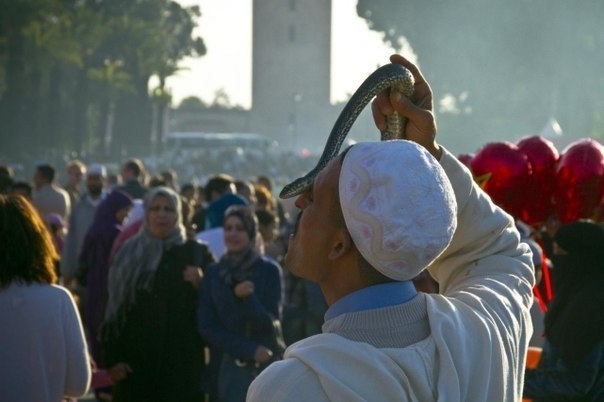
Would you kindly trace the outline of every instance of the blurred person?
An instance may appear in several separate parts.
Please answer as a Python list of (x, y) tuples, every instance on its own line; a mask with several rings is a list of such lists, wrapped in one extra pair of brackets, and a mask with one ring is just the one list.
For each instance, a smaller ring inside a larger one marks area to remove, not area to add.
[(126, 193), (120, 190), (114, 190), (103, 199), (96, 210), (93, 221), (86, 233), (79, 257), (79, 266), (77, 276), (78, 281), (81, 286), (86, 288), (86, 295), (83, 305), (83, 321), (88, 334), (91, 354), (96, 362), (101, 362), (101, 345), (99, 339), (99, 328), (103, 319), (104, 304), (107, 296), (107, 285), (111, 251), (115, 239), (122, 229), (122, 224), (133, 204), (132, 198)]
[[(324, 298), (317, 284), (294, 275), (288, 271), (283, 272), (284, 284), (283, 333), (286, 344), (290, 344), (320, 332), (324, 314), (327, 308)], [(290, 234), (282, 235), (279, 231), (279, 220), (275, 212), (257, 208), (255, 212), (258, 220), (259, 231), (264, 242), (264, 255), (273, 259), (282, 266), (287, 250), (287, 240)]]
[(44, 221), (48, 229), (51, 236), (52, 241), (56, 251), (59, 256), (61, 255), (63, 248), (65, 235), (67, 231), (67, 224), (63, 218), (59, 215), (55, 213), (51, 213), (44, 217)]
[(207, 200), (206, 196), (205, 191), (206, 184), (200, 184), (196, 186), (197, 188), (196, 195), (197, 193), (197, 200), (196, 207), (200, 207), (207, 204)]
[(6, 165), (0, 165), (0, 194), (8, 194), (14, 182), (14, 171), (10, 166)]
[[(247, 397), (248, 401), (411, 400), (424, 401), (435, 400), (474, 401), (520, 400), (529, 337), (532, 331), (529, 310), (534, 280), (530, 251), (520, 240), (512, 218), (491, 202), (490, 198), (476, 185), (469, 170), (437, 142), (431, 89), (416, 66), (401, 56), (393, 55), (390, 62), (404, 65), (416, 79), (411, 99), (388, 89), (377, 95), (372, 105), (374, 119), (379, 130), (386, 130), (386, 117), (395, 111), (407, 119), (405, 140), (380, 141), (357, 143), (330, 161), (315, 177), (312, 184), (298, 191), (296, 205), (301, 211), (291, 238), (284, 265), (294, 274), (319, 283), (328, 305), (322, 333), (299, 341), (287, 349), (284, 359), (269, 366), (251, 384)], [(411, 280), (426, 268), (440, 285), (440, 294), (417, 292)]]
[(160, 175), (156, 174), (150, 177), (148, 184), (149, 188), (152, 188), (162, 186), (166, 186), (166, 182), (164, 178)]
[(287, 270), (283, 273), (285, 293), (284, 298), (283, 321), (283, 331), (286, 344), (289, 345), (313, 335), (321, 333), (321, 327), (324, 322), (324, 316), (328, 306), (322, 293), (321, 289), (317, 283), (297, 276)]
[(41, 216), (45, 216), (51, 213), (58, 213), (63, 219), (68, 220), (71, 208), (70, 198), (66, 191), (55, 184), (55, 168), (47, 164), (42, 164), (37, 166), (33, 179), (34, 185), (33, 203)]
[(118, 188), (122, 185), (122, 181), (121, 178), (119, 174), (113, 173), (108, 172), (107, 177), (107, 191), (109, 192), (114, 191), (112, 190)]
[(544, 342), (540, 359), (537, 368), (525, 372), (524, 396), (536, 401), (604, 401), (604, 316), (602, 312), (604, 306), (604, 228), (592, 221), (576, 221), (561, 226), (554, 235), (554, 252), (552, 256), (555, 292), (545, 317)]
[(521, 240), (527, 244), (531, 250), (535, 276), (535, 285), (533, 292), (534, 301), (530, 310), (533, 327), (533, 333), (529, 341), (529, 346), (534, 347), (542, 347), (544, 342), (544, 322), (545, 314), (547, 310), (547, 306), (537, 290), (541, 281), (543, 269), (549, 269), (546, 265), (548, 264), (548, 260), (544, 258), (542, 249), (538, 242), (532, 238), (522, 239), (522, 233), (521, 236)]
[(86, 393), (91, 375), (85, 339), (79, 316), (73, 300), (66, 289), (56, 285), (55, 263), (58, 258), (47, 229), (33, 206), (21, 197), (0, 195), (0, 329), (0, 399), (7, 401), (56, 402), (66, 397), (78, 397)]
[(144, 220), (140, 231), (124, 243), (116, 253), (109, 271), (108, 296), (102, 333), (105, 350), (105, 365), (109, 367), (121, 367), (120, 376), (112, 377), (116, 383), (113, 390), (115, 402), (126, 401), (130, 402), (145, 401), (163, 402), (182, 401), (201, 401), (200, 379), (204, 368), (204, 342), (196, 328), (197, 289), (207, 266), (215, 261), (206, 244), (186, 240), (184, 228), (181, 222), (181, 204), (177, 193), (166, 187), (158, 187), (150, 190), (144, 201)]
[(159, 175), (163, 180), (166, 186), (178, 192), (180, 191), (178, 179), (178, 175), (175, 170), (171, 169), (167, 169), (169, 170), (162, 170), (159, 174)]
[(187, 231), (187, 238), (193, 238), (196, 232), (196, 228), (193, 224), (192, 219), (196, 209), (198, 200), (197, 195), (197, 190), (196, 186), (191, 183), (185, 183), (181, 188), (180, 194), (182, 203), (183, 223)]
[(94, 219), (95, 213), (98, 206), (107, 194), (105, 190), (106, 186), (107, 174), (106, 169), (103, 165), (93, 164), (88, 167), (86, 172), (85, 185), (86, 189), (81, 196), (79, 200), (73, 205), (68, 224), (68, 230), (64, 240), (63, 251), (61, 255), (60, 270), (64, 285), (72, 290), (73, 287), (73, 281), (79, 268), (79, 257), (86, 234)]
[(195, 225), (196, 231), (199, 232), (211, 228), (206, 219), (207, 206), (227, 194), (236, 194), (236, 190), (233, 177), (225, 174), (217, 174), (209, 179), (204, 188), (203, 193), (203, 203), (195, 212), (192, 218), (192, 224)]
[(33, 203), (33, 187), (28, 182), (22, 181), (16, 181), (12, 183), (8, 194), (15, 195), (20, 195), (26, 198), (28, 201)]
[[(290, 217), (284, 207), (282, 202), (277, 198), (273, 198), (275, 203), (277, 214), (279, 219), (281, 232), (284, 233), (289, 232), (290, 221)], [(257, 184), (264, 186), (272, 196), (274, 189), (273, 179), (269, 176), (265, 175), (261, 175), (257, 177)]]
[(274, 259), (278, 263), (282, 262), (285, 251), (280, 245), (275, 242), (279, 235), (279, 221), (277, 215), (273, 212), (261, 209), (255, 211), (256, 217), (258, 221), (258, 231), (262, 238), (264, 246), (264, 254), (269, 257)]
[(119, 189), (129, 194), (134, 199), (143, 199), (148, 189), (145, 184), (144, 178), (146, 173), (144, 165), (142, 161), (136, 158), (134, 158), (126, 161), (122, 166), (120, 173), (122, 184), (118, 186)]
[(255, 187), (256, 209), (263, 209), (269, 211), (276, 211), (275, 202), (274, 198), (269, 190), (263, 186), (257, 185)]
[(240, 180), (235, 180), (234, 184), (236, 189), (236, 193), (238, 194), (247, 200), (252, 209), (255, 209), (257, 201), (255, 193), (255, 189), (254, 185), (250, 182), (246, 180)]
[(260, 370), (274, 359), (279, 358), (282, 351), (277, 349), (274, 337), (274, 324), (276, 319), (280, 323), (283, 303), (281, 267), (273, 261), (265, 258), (257, 252), (254, 245), (258, 226), (255, 215), (249, 207), (236, 205), (227, 209), (224, 215), (224, 240), (227, 250), (217, 263), (208, 267), (199, 295), (198, 323), (200, 332), (211, 346), (211, 360), (206, 379), (206, 386), (213, 400), (217, 396), (220, 401), (229, 402), (244, 401), (248, 386)]
[(182, 197), (186, 198), (194, 207), (197, 203), (198, 201), (198, 195), (199, 193), (198, 188), (195, 184), (191, 183), (184, 183), (181, 188), (180, 193), (181, 197)]
[(66, 166), (67, 180), (65, 184), (63, 185), (63, 189), (68, 193), (70, 198), (70, 202), (72, 206), (78, 201), (80, 197), (82, 192), (83, 182), (83, 178), (86, 173), (86, 166), (81, 160), (75, 159), (68, 162)]
[(137, 234), (144, 222), (145, 211), (144, 210), (143, 200), (135, 199), (133, 202), (133, 206), (124, 221), (122, 229), (113, 242), (112, 249), (110, 255), (110, 260), (112, 260), (118, 249), (130, 238)]

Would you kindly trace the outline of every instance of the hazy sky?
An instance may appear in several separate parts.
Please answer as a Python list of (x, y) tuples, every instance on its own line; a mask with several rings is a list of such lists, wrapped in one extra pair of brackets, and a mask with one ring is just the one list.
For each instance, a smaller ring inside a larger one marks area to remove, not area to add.
[[(171, 89), (176, 105), (185, 97), (196, 96), (209, 103), (213, 101), (215, 92), (222, 89), (227, 93), (232, 103), (247, 108), (251, 107), (251, 66), (252, 0), (178, 0), (183, 5), (199, 5), (202, 13), (197, 34), (203, 38), (208, 49), (207, 54), (201, 58), (184, 60), (181, 65), (185, 69), (167, 81), (167, 86)], [(388, 56), (394, 51), (382, 42), (381, 34), (369, 30), (365, 21), (356, 15), (356, 1), (348, 0), (332, 0), (332, 69), (331, 102), (345, 100), (375, 68), (388, 62)]]

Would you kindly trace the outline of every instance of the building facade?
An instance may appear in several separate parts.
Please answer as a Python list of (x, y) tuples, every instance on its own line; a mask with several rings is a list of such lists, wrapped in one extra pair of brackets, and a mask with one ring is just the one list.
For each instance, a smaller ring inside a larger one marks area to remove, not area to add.
[(306, 148), (315, 153), (320, 153), (337, 115), (330, 101), (331, 39), (331, 0), (254, 0), (253, 4), (252, 73), (252, 106), (250, 111), (209, 108), (193, 113), (189, 110), (173, 110), (171, 127), (181, 130), (185, 126), (187, 131), (224, 132), (249, 132), (265, 134), (279, 143), (281, 148), (296, 151)]

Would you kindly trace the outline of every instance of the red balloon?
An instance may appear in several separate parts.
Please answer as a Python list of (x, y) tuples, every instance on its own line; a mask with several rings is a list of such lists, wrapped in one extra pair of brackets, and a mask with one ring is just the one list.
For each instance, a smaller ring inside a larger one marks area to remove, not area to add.
[(587, 138), (573, 142), (564, 150), (558, 163), (556, 176), (557, 182), (553, 197), (555, 211), (558, 218), (563, 224), (577, 220), (593, 218), (597, 210), (601, 205), (604, 194), (604, 147), (594, 139)]
[(560, 157), (559, 153), (552, 142), (540, 136), (533, 136), (524, 138), (517, 142), (518, 149), (526, 155), (531, 165), (531, 184), (528, 189), (528, 193), (527, 202), (522, 213), (522, 220), (528, 224), (535, 226), (544, 223), (554, 212), (552, 197), (556, 186), (556, 165)]
[(493, 201), (516, 219), (521, 219), (521, 214), (527, 198), (531, 169), (527, 156), (519, 150), (516, 145), (508, 142), (494, 142), (487, 144), (478, 151), (470, 163), (470, 167), (475, 179)]

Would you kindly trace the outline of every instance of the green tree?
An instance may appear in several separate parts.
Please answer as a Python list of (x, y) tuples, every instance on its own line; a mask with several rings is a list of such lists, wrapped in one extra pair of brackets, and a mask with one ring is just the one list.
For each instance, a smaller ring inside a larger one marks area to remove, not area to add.
[[(52, 84), (49, 79), (51, 72), (55, 73), (57, 58), (65, 55), (65, 49), (57, 38), (57, 33), (65, 23), (64, 15), (58, 0), (16, 0), (0, 2), (0, 141), (3, 145), (3, 151), (8, 155), (13, 154), (24, 144), (31, 144), (30, 151), (34, 152), (40, 147), (48, 144), (41, 131), (47, 120), (45, 113), (48, 107), (45, 94)], [(50, 50), (56, 48), (55, 52)]]
[[(178, 70), (178, 62), (183, 58), (189, 56), (201, 56), (207, 51), (201, 38), (193, 38), (192, 32), (196, 25), (196, 19), (201, 15), (197, 7), (182, 7), (174, 1), (158, 0), (141, 1), (129, 0), (120, 2), (116, 10), (114, 3), (107, 5), (107, 13), (113, 15), (112, 24), (112, 32), (106, 43), (107, 48), (119, 54), (124, 62), (124, 71), (132, 77), (133, 92), (121, 94), (116, 101), (115, 138), (116, 151), (131, 152), (138, 150), (149, 153), (150, 137), (152, 122), (152, 105), (148, 88), (150, 78), (155, 75), (159, 78), (159, 87), (152, 92), (165, 94), (165, 79)], [(162, 110), (168, 106), (161, 103), (158, 107)], [(166, 100), (165, 95), (154, 99)], [(159, 126), (164, 126), (160, 121)]]
[[(108, 151), (148, 151), (151, 123), (151, 96), (148, 89), (149, 78), (154, 75), (159, 77), (160, 86), (151, 93), (165, 92), (165, 79), (177, 70), (179, 61), (188, 56), (202, 56), (206, 51), (202, 39), (192, 36), (200, 14), (198, 7), (182, 7), (174, 1), (160, 0), (13, 0), (0, 2), (0, 131), (1, 153), (14, 155), (25, 150), (33, 155), (52, 148), (56, 154)], [(167, 108), (170, 98), (153, 96), (165, 103), (160, 107)]]

